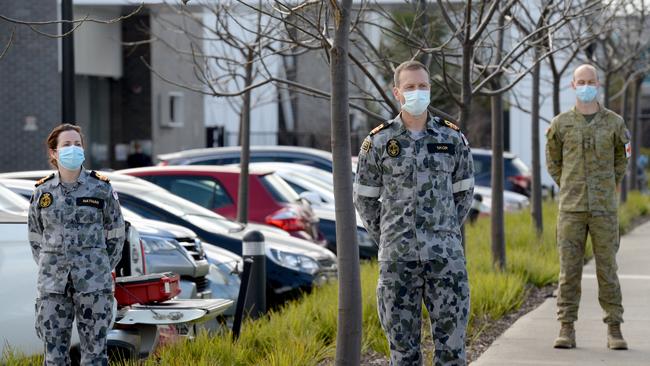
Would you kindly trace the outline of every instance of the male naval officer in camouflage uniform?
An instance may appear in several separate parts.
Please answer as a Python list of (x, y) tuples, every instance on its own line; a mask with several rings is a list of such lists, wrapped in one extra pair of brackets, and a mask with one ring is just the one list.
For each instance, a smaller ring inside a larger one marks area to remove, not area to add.
[(558, 319), (561, 323), (560, 333), (554, 344), (555, 348), (571, 348), (576, 347), (574, 325), (577, 317), (581, 291), (581, 280), (585, 245), (588, 232), (591, 238), (596, 265), (600, 304), (604, 311), (604, 322), (608, 324), (608, 347), (612, 349), (627, 349), (627, 345), (621, 334), (620, 325), (623, 321), (623, 312), (621, 291), (617, 275), (616, 253), (619, 247), (619, 238), (617, 212), (618, 201), (616, 188), (623, 178), (630, 153), (630, 135), (622, 118), (615, 113), (601, 106), (596, 100), (599, 84), (596, 69), (590, 65), (582, 65), (574, 71), (572, 86), (576, 91), (576, 105), (569, 111), (556, 116), (547, 132), (547, 143), (546, 148), (548, 171), (560, 188), (557, 234), (561, 268), (559, 281), (558, 308)]
[(62, 183), (58, 172), (44, 178), (38, 182), (32, 198), (29, 216), (30, 228), (29, 239), (34, 259), (39, 265), (38, 281), (37, 285), (39, 296), (36, 302), (36, 332), (46, 345), (45, 360), (46, 365), (70, 365), (69, 353), (72, 324), (76, 316), (82, 354), (81, 365), (107, 365), (106, 338), (112, 318), (113, 291), (111, 271), (119, 262), (125, 237), (125, 226), (121, 213), (117, 195), (106, 178), (94, 172), (88, 172), (82, 168), (78, 179), (73, 183)]
[(380, 271), (377, 293), (379, 318), (389, 342), (391, 365), (418, 365), (423, 362), (420, 348), (421, 326), (421, 306), (423, 299), (430, 315), (432, 332), (435, 344), (434, 365), (466, 365), (465, 336), (469, 312), (469, 287), (460, 229), (472, 202), (474, 181), (472, 156), (466, 139), (456, 126), (449, 122), (428, 114), (430, 84), (428, 70), (418, 62), (410, 61), (402, 64), (395, 71), (393, 93), (402, 105), (400, 115), (374, 129), (364, 141), (359, 156), (354, 192), (355, 205), (369, 233), (379, 245), (379, 263)]

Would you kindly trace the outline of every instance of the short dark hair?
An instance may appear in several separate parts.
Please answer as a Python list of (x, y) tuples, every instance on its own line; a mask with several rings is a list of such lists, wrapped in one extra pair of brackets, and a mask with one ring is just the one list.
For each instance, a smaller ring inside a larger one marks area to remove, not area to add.
[(81, 127), (74, 125), (65, 123), (67, 124), (61, 124), (56, 127), (51, 131), (46, 140), (46, 144), (48, 148), (47, 154), (49, 163), (54, 167), (58, 169), (58, 165), (56, 159), (51, 158), (49, 154), (49, 150), (56, 150), (58, 145), (58, 138), (61, 133), (67, 131), (75, 131), (79, 134), (81, 138), (82, 144), (85, 148), (84, 136)]
[(428, 68), (423, 64), (418, 61), (413, 60), (409, 60), (402, 63), (395, 69), (394, 76), (394, 86), (397, 87), (399, 86), (399, 78), (402, 71), (407, 70), (413, 70), (422, 69), (429, 74)]

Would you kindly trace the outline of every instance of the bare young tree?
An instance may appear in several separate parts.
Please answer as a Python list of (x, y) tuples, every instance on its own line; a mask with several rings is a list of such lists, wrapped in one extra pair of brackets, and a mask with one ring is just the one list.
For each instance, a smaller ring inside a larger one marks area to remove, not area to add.
[[(540, 138), (540, 98), (541, 58), (543, 54), (547, 55), (553, 74), (553, 97), (554, 109), (559, 110), (560, 77), (585, 43), (584, 38), (591, 39), (590, 37), (572, 37), (575, 33), (570, 32), (575, 28), (575, 24), (582, 25), (585, 19), (599, 14), (603, 9), (602, 2), (590, 0), (578, 3), (572, 1), (542, 0), (528, 8), (522, 8), (523, 17), (512, 17), (519, 32), (524, 35), (531, 35), (538, 29), (545, 29), (538, 33), (532, 40), (534, 44), (532, 59), (535, 65), (532, 71), (531, 130), (532, 173), (531, 206), (531, 214), (538, 238), (543, 234), (542, 194), (541, 177)], [(544, 27), (558, 18), (562, 19), (567, 15), (566, 10), (569, 6), (574, 13), (582, 15), (555, 28)], [(567, 51), (558, 53), (563, 56), (570, 52), (562, 70), (557, 69), (556, 55), (549, 50), (567, 47)], [(555, 44), (554, 39), (561, 38), (565, 40), (561, 45)]]
[[(608, 17), (611, 21), (598, 32), (598, 36), (590, 47), (588, 60), (596, 65), (604, 73), (604, 106), (609, 109), (612, 101), (622, 96), (622, 116), (632, 131), (636, 132), (638, 128), (637, 124), (638, 118), (636, 104), (632, 108), (633, 115), (630, 121), (628, 105), (630, 92), (629, 85), (634, 85), (639, 77), (645, 74), (650, 70), (646, 57), (647, 51), (650, 46), (650, 39), (644, 35), (650, 28), (645, 1), (625, 0), (616, 0), (610, 5)], [(633, 148), (631, 162), (628, 166), (629, 172), (625, 175), (621, 188), (621, 202), (626, 202), (630, 179), (636, 175), (636, 161), (638, 150)], [(618, 91), (613, 90), (613, 81), (619, 78), (622, 85)], [(632, 134), (632, 143), (636, 144), (638, 137)], [(632, 101), (636, 101), (636, 96)]]
[(352, 201), (352, 186), (348, 94), (348, 54), (352, 4), (352, 0), (344, 0), (330, 2), (331, 11), (334, 18), (334, 37), (330, 53), (331, 87), (332, 92), (331, 107), (331, 119), (332, 147), (334, 162), (334, 191), (337, 204), (336, 212), (337, 250), (339, 269), (339, 305), (336, 350), (336, 364), (355, 366), (360, 364), (362, 312), (360, 276), (358, 247), (356, 243), (356, 213)]
[[(450, 44), (440, 51), (447, 56), (445, 70), (456, 67), (461, 70), (460, 83), (461, 95), (458, 100), (461, 120), (469, 118), (473, 96), (492, 96), (492, 185), (492, 205), (491, 210), (493, 255), (495, 267), (501, 269), (505, 267), (505, 246), (503, 212), (504, 165), (503, 158), (503, 105), (500, 99), (524, 77), (532, 71), (548, 56), (563, 49), (551, 49), (543, 47), (548, 34), (584, 15), (583, 10), (572, 7), (570, 2), (564, 1), (557, 4), (545, 1), (540, 8), (538, 20), (529, 14), (530, 1), (481, 2), (477, 11), (473, 11), (471, 2), (466, 3), (462, 9), (446, 8), (442, 1), (438, 1), (446, 21), (457, 36), (458, 42)], [(544, 6), (549, 9), (556, 9), (558, 16), (549, 20), (544, 14)], [(513, 36), (518, 26), (520, 36)], [(520, 30), (525, 23), (524, 33)], [(453, 88), (448, 88), (448, 92), (453, 92)], [(534, 57), (527, 57), (532, 52)], [(542, 213), (539, 208), (535, 213)]]
[[(4, 14), (0, 13), (0, 22), (13, 24), (13, 26), (7, 40), (1, 48), (0, 55), (0, 60), (4, 57), (10, 49), (14, 43), (18, 27), (25, 27), (42, 36), (54, 39), (60, 39), (72, 34), (82, 25), (87, 22), (101, 24), (113, 24), (125, 20), (138, 14), (143, 9), (144, 5), (140, 4), (137, 8), (125, 15), (110, 19), (101, 19), (93, 18), (88, 15), (76, 19), (68, 20), (45, 20), (23, 19), (8, 16)], [(69, 29), (62, 31), (53, 32), (46, 28), (54, 25), (66, 25)]]

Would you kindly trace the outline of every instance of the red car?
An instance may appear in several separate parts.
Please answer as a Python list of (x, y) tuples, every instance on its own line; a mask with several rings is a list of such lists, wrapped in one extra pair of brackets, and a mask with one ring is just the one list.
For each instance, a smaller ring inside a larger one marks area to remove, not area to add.
[[(145, 179), (154, 183), (177, 195), (231, 219), (236, 219), (237, 211), (238, 184), (240, 171), (239, 167), (225, 166), (209, 166), (192, 165), (188, 166), (160, 166), (122, 170), (118, 172)], [(249, 221), (257, 223), (273, 225), (281, 228), (297, 237), (308, 240), (324, 245), (325, 241), (318, 228), (318, 219), (314, 214), (309, 203), (299, 197), (295, 191), (281, 178), (269, 170), (261, 170), (251, 169), (249, 173)]]

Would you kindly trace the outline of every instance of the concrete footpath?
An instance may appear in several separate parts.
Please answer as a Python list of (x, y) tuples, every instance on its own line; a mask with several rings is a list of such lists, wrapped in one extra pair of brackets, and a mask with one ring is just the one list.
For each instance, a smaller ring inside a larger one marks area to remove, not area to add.
[(559, 331), (559, 324), (556, 320), (556, 298), (549, 298), (539, 307), (519, 319), (491, 345), (485, 353), (470, 365), (477, 366), (531, 365), (548, 365), (595, 366), (599, 365), (618, 366), (650, 366), (650, 222), (642, 225), (623, 237), (618, 255), (619, 275), (623, 294), (624, 320), (622, 332), (629, 345), (629, 351), (612, 351), (606, 348), (606, 326), (602, 321), (602, 312), (597, 299), (597, 288), (595, 265), (593, 260), (583, 269), (582, 294), (578, 320), (576, 324), (576, 349), (564, 350), (554, 349), (552, 345)]

